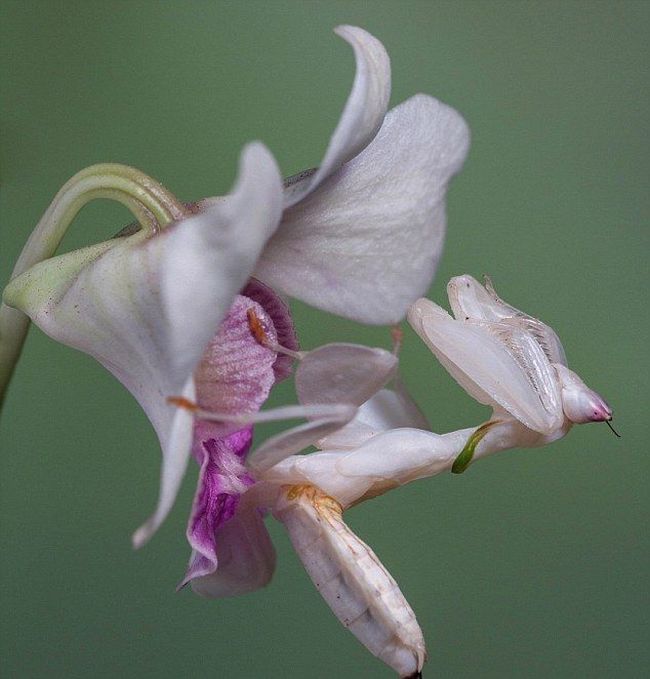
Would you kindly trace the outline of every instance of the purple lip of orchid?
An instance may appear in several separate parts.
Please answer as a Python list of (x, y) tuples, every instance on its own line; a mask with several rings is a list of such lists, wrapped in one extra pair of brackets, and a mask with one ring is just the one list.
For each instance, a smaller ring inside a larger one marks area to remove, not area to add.
[(253, 427), (248, 426), (222, 438), (211, 438), (201, 441), (200, 446), (195, 445), (193, 454), (200, 467), (200, 473), (195, 497), (187, 529), (187, 537), (193, 551), (184, 577), (179, 585), (179, 589), (195, 578), (211, 574), (217, 570), (218, 530), (234, 516), (240, 501), (241, 494), (250, 486), (254, 484), (254, 480), (245, 467), (244, 461), (252, 443)]
[[(289, 376), (291, 369), (291, 359), (261, 344), (248, 323), (251, 309), (269, 340), (291, 350), (298, 350), (298, 343), (288, 308), (272, 289), (252, 278), (235, 300), (207, 348), (195, 374), (198, 401), (203, 407), (230, 414), (252, 413), (258, 411), (268, 396), (273, 385)], [(232, 431), (233, 425), (195, 420), (192, 454), (201, 468), (186, 534), (192, 549), (189, 565), (179, 588), (196, 578), (214, 573), (218, 565), (218, 532), (235, 515), (242, 495), (255, 481), (245, 466), (245, 460), (252, 444), (253, 430), (252, 424)]]

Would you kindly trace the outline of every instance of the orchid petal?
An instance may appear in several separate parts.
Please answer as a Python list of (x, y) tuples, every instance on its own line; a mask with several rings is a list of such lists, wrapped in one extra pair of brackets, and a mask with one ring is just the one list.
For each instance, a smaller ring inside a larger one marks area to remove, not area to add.
[(534, 340), (521, 331), (509, 327), (509, 343), (514, 348), (512, 352), (487, 329), (487, 324), (457, 321), (435, 304), (422, 298), (409, 310), (409, 321), (414, 329), (450, 374), (470, 395), (481, 403), (492, 406), (499, 405), (530, 429), (547, 435), (562, 425), (563, 418), (559, 390), (553, 369), (541, 349)]
[(218, 551), (219, 562), (217, 570), (211, 574), (192, 580), (191, 585), (193, 591), (206, 598), (221, 598), (250, 592), (265, 586), (271, 580), (275, 567), (275, 551), (261, 515), (256, 507), (247, 507), (244, 499), (234, 516), (220, 529)]
[(377, 134), (387, 110), (391, 84), (390, 60), (382, 44), (373, 36), (361, 28), (343, 25), (335, 29), (335, 33), (345, 40), (353, 47), (356, 63), (356, 72), (353, 86), (338, 124), (332, 136), (326, 152), (318, 169), (312, 173), (303, 173), (304, 180), (294, 183), (289, 182), (285, 194), (285, 208), (293, 205), (302, 200), (342, 165), (362, 151)]
[(239, 177), (232, 193), (223, 200), (167, 230), (162, 235), (167, 241), (161, 267), (162, 275), (161, 286), (168, 322), (165, 335), (169, 348), (170, 369), (177, 375), (187, 376), (193, 372), (202, 356), (206, 346), (215, 333), (220, 322), (226, 314), (235, 296), (245, 285), (266, 242), (278, 226), (282, 207), (282, 188), (280, 175), (275, 161), (269, 151), (260, 143), (253, 143), (245, 147), (241, 155)]
[(171, 407), (166, 402), (166, 396), (183, 393), (189, 398), (195, 398), (193, 382), (169, 370), (168, 355), (161, 340), (167, 327), (157, 286), (152, 284), (152, 276), (159, 270), (166, 239), (158, 237), (148, 238), (140, 232), (127, 238), (107, 242), (45, 260), (12, 281), (5, 291), (5, 301), (26, 313), (44, 332), (56, 340), (93, 356), (131, 392), (147, 414), (159, 438), (163, 455), (160, 498), (155, 514), (134, 536), (136, 547), (144, 543), (158, 527), (171, 506), (187, 463), (191, 444), (193, 420), (190, 414)]
[(193, 550), (188, 568), (180, 587), (195, 578), (213, 573), (217, 568), (219, 561), (217, 554), (220, 546), (220, 532), (223, 527), (234, 515), (240, 501), (240, 497), (253, 482), (243, 462), (252, 442), (252, 427), (247, 427), (223, 437), (205, 440), (200, 446), (196, 446), (195, 455), (201, 467), (197, 488), (186, 533), (188, 541)]
[[(159, 498), (154, 514), (133, 534), (132, 539), (133, 546), (137, 549), (144, 545), (154, 534), (166, 518), (174, 503), (186, 471), (189, 460), (194, 422), (190, 413), (177, 411), (172, 415), (166, 412), (166, 419), (170, 421), (169, 432), (166, 436), (159, 434), (162, 451), (162, 459)], [(195, 398), (195, 386), (191, 377), (182, 392), (183, 396), (189, 399)], [(154, 424), (152, 416), (147, 413)]]
[(363, 152), (345, 165), (315, 192), (285, 212), (281, 226), (267, 244), (255, 275), (276, 289), (321, 309), (366, 323), (379, 324), (394, 323), (402, 319), (411, 303), (426, 292), (433, 278), (442, 249), (445, 229), (445, 195), (450, 178), (460, 170), (468, 149), (469, 133), (465, 122), (455, 110), (426, 95), (417, 95), (390, 111), (376, 137)]
[[(256, 279), (251, 278), (241, 294), (259, 304), (269, 319), (272, 326), (274, 336), (270, 339), (289, 351), (298, 351), (299, 345), (289, 308), (285, 301), (270, 288)], [(294, 359), (290, 356), (285, 354), (278, 354), (273, 365), (276, 381), (280, 381), (288, 377), (292, 371)]]
[(343, 428), (320, 440), (315, 444), (321, 449), (352, 449), (358, 447), (377, 434), (393, 429), (407, 427), (422, 429), (429, 429), (429, 425), (425, 417), (407, 392), (401, 386), (396, 390), (384, 388), (359, 407), (354, 419)]
[(230, 308), (215, 334), (208, 342), (199, 364), (194, 372), (199, 403), (205, 409), (236, 415), (257, 412), (266, 400), (275, 381), (275, 370), (276, 352), (259, 342), (251, 331), (249, 323), (249, 314), (254, 313), (270, 342), (277, 342), (277, 336), (270, 318), (260, 304), (243, 295), (236, 295), (231, 301)]
[[(233, 195), (197, 216), (176, 223), (150, 239), (142, 232), (41, 262), (11, 282), (5, 294), (7, 302), (26, 312), (49, 336), (92, 355), (106, 367), (133, 393), (156, 429), (163, 452), (161, 497), (155, 513), (134, 536), (136, 547), (144, 543), (155, 531), (171, 506), (188, 460), (192, 436), (191, 414), (170, 409), (165, 398), (183, 393), (195, 399), (194, 386), (187, 382), (220, 321), (227, 312), (238, 290), (244, 285), (263, 244), (278, 222), (281, 209), (281, 180), (271, 155), (259, 144), (247, 146), (242, 155), (241, 176)], [(200, 241), (205, 248), (196, 262), (187, 259)], [(172, 287), (172, 294), (161, 298), (161, 287)], [(216, 249), (212, 262), (205, 259), (210, 248)], [(270, 357), (269, 369), (275, 358), (273, 352), (263, 349)], [(217, 295), (212, 288), (222, 283)]]

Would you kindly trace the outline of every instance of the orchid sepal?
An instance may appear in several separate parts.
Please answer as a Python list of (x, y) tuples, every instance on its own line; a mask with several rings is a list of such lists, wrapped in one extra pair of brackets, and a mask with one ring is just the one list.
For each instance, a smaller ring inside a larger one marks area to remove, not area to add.
[(460, 171), (469, 147), (469, 133), (466, 123), (456, 111), (432, 97), (420, 94), (409, 99), (388, 112), (378, 133), (368, 146), (315, 190), (285, 212), (279, 229), (270, 240), (256, 268), (256, 276), (277, 290), (326, 311), (367, 324), (392, 324), (403, 320), (410, 305), (429, 288), (441, 254), (446, 226), (445, 195), (452, 177)]
[(332, 135), (326, 151), (318, 168), (300, 174), (300, 181), (292, 181), (285, 190), (285, 207), (291, 207), (302, 200), (342, 166), (361, 152), (373, 139), (380, 128), (387, 109), (391, 88), (390, 60), (382, 43), (362, 28), (342, 24), (333, 31), (354, 49), (356, 71), (352, 88), (339, 121)]

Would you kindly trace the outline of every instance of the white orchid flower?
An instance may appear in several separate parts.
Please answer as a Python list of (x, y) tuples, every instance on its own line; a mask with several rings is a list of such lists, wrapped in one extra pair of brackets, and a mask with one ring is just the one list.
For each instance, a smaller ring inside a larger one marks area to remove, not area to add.
[(448, 295), (454, 318), (436, 304), (426, 299), (419, 299), (409, 311), (408, 318), (411, 325), (454, 379), (476, 400), (493, 408), (492, 418), (476, 431), (463, 455), (458, 460), (454, 471), (463, 471), (472, 459), (474, 448), (490, 429), (497, 428), (510, 447), (543, 445), (563, 437), (573, 424), (591, 422), (611, 422), (612, 410), (602, 397), (588, 387), (567, 365), (562, 344), (553, 330), (542, 322), (512, 307), (498, 297), (488, 277), (484, 287), (469, 275), (451, 278), (448, 287)]
[[(468, 148), (468, 130), (459, 113), (430, 97), (419, 94), (386, 113), (390, 89), (389, 58), (380, 42), (360, 28), (345, 26), (336, 32), (354, 47), (357, 69), (352, 91), (318, 170), (302, 173), (283, 185), (274, 160), (265, 147), (257, 142), (243, 149), (238, 180), (231, 194), (223, 198), (204, 200), (189, 209), (154, 180), (131, 168), (115, 165), (97, 165), (76, 175), (59, 192), (24, 248), (0, 307), (0, 392), (4, 392), (28, 328), (23, 312), (53, 338), (94, 356), (130, 390), (150, 418), (160, 440), (163, 456), (160, 496), (155, 512), (134, 536), (136, 546), (150, 538), (170, 510), (187, 464), (195, 428), (190, 412), (169, 406), (168, 397), (181, 395), (189, 400), (221, 399), (229, 413), (248, 414), (259, 408), (276, 376), (269, 373), (283, 339), (271, 313), (244, 289), (252, 276), (316, 307), (364, 322), (380, 324), (400, 320), (410, 303), (428, 288), (440, 255), (445, 227), (445, 193), (449, 180), (460, 169)], [(124, 202), (139, 220), (142, 230), (53, 258), (67, 227), (84, 204), (99, 196)], [(245, 374), (231, 391), (223, 391), (226, 381), (217, 379), (214, 394), (206, 393), (211, 369), (219, 376), (228, 351), (216, 337), (225, 322), (233, 333), (243, 332), (240, 349), (251, 348)], [(349, 403), (320, 411), (321, 436), (350, 416)], [(249, 309), (266, 329), (267, 346), (250, 347)], [(246, 398), (237, 390), (254, 381), (257, 368), (266, 374)], [(243, 433), (237, 450), (247, 448)], [(318, 430), (313, 420), (306, 427)]]

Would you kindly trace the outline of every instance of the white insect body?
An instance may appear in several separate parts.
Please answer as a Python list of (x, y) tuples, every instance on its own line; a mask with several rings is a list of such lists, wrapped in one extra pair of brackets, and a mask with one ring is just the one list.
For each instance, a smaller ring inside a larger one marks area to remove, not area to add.
[(274, 509), (274, 516), (284, 524), (294, 547), (316, 587), (342, 624), (351, 631), (368, 650), (387, 664), (402, 677), (418, 677), (426, 658), (425, 642), (414, 613), (394, 580), (371, 549), (352, 532), (342, 519), (342, 508), (336, 501), (313, 486), (286, 486)]
[(419, 299), (409, 310), (409, 322), (445, 368), (466, 391), (479, 402), (493, 407), (495, 420), (513, 417), (529, 429), (542, 435), (541, 442), (547, 442), (565, 434), (572, 424), (612, 420), (612, 411), (603, 398), (587, 387), (581, 379), (567, 368), (565, 354), (559, 338), (549, 326), (504, 302), (496, 293), (489, 277), (484, 287), (468, 274), (450, 279), (448, 294), (453, 317), (436, 304), (426, 299)]

